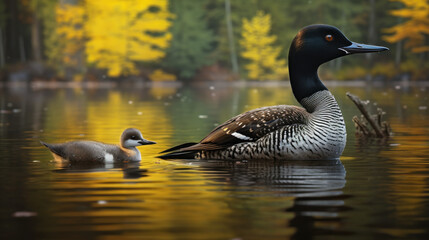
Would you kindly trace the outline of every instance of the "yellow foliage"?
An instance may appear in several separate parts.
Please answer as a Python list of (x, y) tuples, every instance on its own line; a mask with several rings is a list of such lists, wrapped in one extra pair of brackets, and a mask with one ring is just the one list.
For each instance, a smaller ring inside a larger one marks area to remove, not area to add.
[(276, 36), (268, 36), (271, 28), (271, 18), (269, 14), (265, 14), (260, 10), (255, 17), (250, 20), (243, 19), (242, 39), (240, 43), (244, 50), (241, 54), (244, 58), (249, 59), (251, 62), (244, 67), (248, 70), (248, 77), (251, 79), (265, 80), (270, 79), (277, 79), (286, 77), (288, 73), (285, 60), (283, 59), (277, 59), (282, 50), (281, 47), (273, 47), (272, 45), (276, 40)]
[(400, 41), (404, 39), (408, 39), (406, 46), (416, 53), (429, 51), (429, 46), (425, 45), (425, 35), (429, 34), (429, 0), (390, 0), (393, 1), (397, 1), (402, 3), (406, 6), (401, 9), (391, 11), (391, 14), (398, 17), (407, 18), (407, 20), (402, 23), (387, 29), (384, 31), (393, 35), (384, 36), (384, 39), (389, 42), (394, 43)]
[(159, 69), (158, 69), (154, 71), (149, 75), (150, 80), (155, 81), (174, 81), (176, 80), (176, 76), (172, 74), (165, 73), (165, 72)]
[(74, 5), (65, 4), (56, 6), (56, 19), (57, 23), (56, 28), (56, 33), (60, 36), (59, 40), (59, 44), (61, 45), (63, 55), (62, 58), (63, 63), (67, 66), (76, 66), (80, 60), (78, 54), (83, 50), (84, 44), (84, 31), (83, 27), (85, 12), (83, 7), (79, 5)]
[(73, 76), (73, 81), (78, 82), (82, 82), (84, 78), (85, 77), (81, 74), (77, 74)]
[(121, 75), (136, 74), (137, 70), (135, 64), (136, 61), (155, 61), (165, 56), (164, 49), (168, 46), (171, 35), (167, 31), (171, 24), (169, 20), (172, 16), (168, 11), (168, 0), (151, 0), (139, 1), (135, 0), (123, 1), (111, 1), (94, 0), (90, 1), (86, 1), (87, 19), (85, 26), (86, 33), (89, 39), (86, 45), (87, 62), (94, 63), (97, 67), (108, 69), (108, 75), (113, 77)]
[(332, 72), (330, 77), (323, 77), (326, 79), (330, 78), (331, 79), (336, 78), (340, 80), (362, 79), (364, 79), (367, 74), (368, 74), (368, 70), (364, 67), (358, 65), (351, 68), (341, 68), (334, 76)]
[(393, 62), (389, 62), (389, 63), (376, 64), (372, 67), (371, 72), (371, 74), (375, 76), (380, 75), (384, 76), (390, 79), (394, 77), (394, 76), (398, 74), (397, 67)]

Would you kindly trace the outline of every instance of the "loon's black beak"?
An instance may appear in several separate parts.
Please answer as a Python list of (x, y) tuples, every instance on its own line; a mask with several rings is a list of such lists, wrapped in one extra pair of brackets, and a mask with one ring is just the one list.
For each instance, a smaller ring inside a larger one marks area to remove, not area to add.
[(381, 46), (379, 46), (363, 44), (352, 42), (352, 44), (351, 45), (339, 48), (338, 49), (345, 52), (348, 56), (348, 54), (361, 53), (382, 52), (381, 51), (389, 50), (389, 48)]
[(156, 144), (156, 142), (151, 141), (144, 139), (140, 140), (138, 143), (142, 144), (140, 145), (145, 145)]

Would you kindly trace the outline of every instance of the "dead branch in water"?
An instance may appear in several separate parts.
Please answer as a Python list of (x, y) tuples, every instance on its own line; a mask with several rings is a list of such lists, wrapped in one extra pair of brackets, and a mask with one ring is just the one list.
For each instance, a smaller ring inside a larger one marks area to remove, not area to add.
[(364, 102), (358, 97), (348, 92), (346, 94), (355, 104), (363, 115), (359, 118), (355, 115), (352, 120), (355, 124), (356, 130), (356, 135), (366, 137), (388, 138), (391, 134), (391, 130), (390, 125), (387, 121), (382, 121), (382, 117), (385, 113), (381, 108), (377, 108), (377, 114), (370, 114), (367, 108), (367, 104), (369, 101)]

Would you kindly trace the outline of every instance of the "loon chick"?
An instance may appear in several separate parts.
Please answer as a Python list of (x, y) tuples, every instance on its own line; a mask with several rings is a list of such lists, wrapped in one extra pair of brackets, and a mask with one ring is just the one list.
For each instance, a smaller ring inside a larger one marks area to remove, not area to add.
[(291, 88), (296, 99), (303, 107), (283, 105), (259, 108), (241, 114), (227, 121), (216, 128), (198, 143), (187, 143), (163, 151), (161, 158), (231, 159), (283, 159), (287, 160), (320, 159), (338, 159), (344, 150), (346, 142), (346, 130), (342, 113), (334, 97), (321, 81), (318, 76), (317, 71), (320, 65), (336, 58), (351, 54), (377, 52), (389, 49), (384, 47), (368, 45), (352, 42), (346, 38), (340, 30), (335, 27), (327, 25), (311, 25), (301, 29), (293, 40), (289, 52), (289, 69)]
[(69, 161), (72, 163), (97, 162), (104, 162), (108, 163), (111, 162), (134, 161), (141, 161), (141, 156), (139, 150), (135, 147), (143, 145), (154, 144), (156, 143), (145, 139), (144, 139), (140, 131), (134, 128), (129, 128), (124, 130), (120, 139), (120, 145), (105, 144), (103, 143), (92, 141), (74, 141), (57, 144), (49, 144), (41, 141), (41, 143), (49, 149), (56, 158)]

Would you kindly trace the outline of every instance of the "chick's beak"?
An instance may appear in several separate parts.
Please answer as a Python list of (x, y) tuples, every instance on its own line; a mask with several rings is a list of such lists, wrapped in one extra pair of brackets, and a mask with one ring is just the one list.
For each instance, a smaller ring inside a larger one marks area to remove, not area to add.
[(151, 141), (144, 139), (143, 139), (138, 142), (142, 145), (145, 145), (156, 144), (156, 142)]

